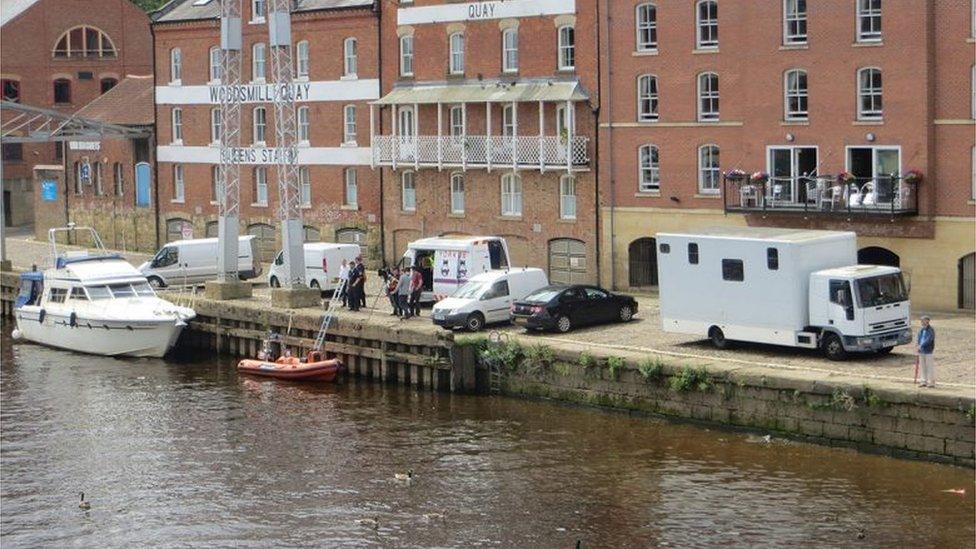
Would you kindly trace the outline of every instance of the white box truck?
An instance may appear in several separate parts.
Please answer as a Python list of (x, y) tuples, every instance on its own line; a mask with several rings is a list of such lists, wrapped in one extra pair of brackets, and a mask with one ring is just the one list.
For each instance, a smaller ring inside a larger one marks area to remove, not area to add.
[(894, 346), (911, 342), (910, 304), (901, 271), (896, 267), (857, 265), (856, 234), (849, 232), (746, 227), (710, 229), (692, 233), (657, 233), (660, 311), (664, 331), (709, 337), (717, 348), (726, 348), (729, 341), (742, 341), (821, 349), (831, 360), (842, 360), (851, 352), (890, 352)]
[(492, 270), (505, 269), (510, 266), (508, 247), (504, 238), (493, 236), (443, 236), (421, 239), (409, 243), (406, 251), (399, 264), (400, 267), (418, 266), (423, 276), (423, 291), (420, 302), (435, 302), (451, 295), (475, 275)]

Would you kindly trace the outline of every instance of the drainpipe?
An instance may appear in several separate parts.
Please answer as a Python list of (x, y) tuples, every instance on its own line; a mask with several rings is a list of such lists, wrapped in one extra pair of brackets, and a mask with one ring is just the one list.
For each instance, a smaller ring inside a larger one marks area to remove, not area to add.
[[(384, 186), (384, 168), (378, 165), (379, 177), (379, 209), (380, 231), (381, 264), (385, 267), (387, 258), (386, 254), (385, 223)], [(374, 6), (374, 11), (377, 15), (377, 40), (378, 62), (377, 66), (379, 95), (382, 96), (383, 92), (383, 73), (382, 26), (383, 22), (382, 15), (382, 7), (378, 2)], [(378, 124), (375, 135), (383, 135), (383, 123), (382, 108), (377, 106), (378, 118)], [(374, 146), (373, 140), (375, 136), (371, 134), (370, 148)]]
[[(609, 285), (612, 289), (616, 289), (616, 245), (615, 222), (616, 190), (616, 183), (614, 167), (613, 116), (613, 100), (612, 96), (607, 99), (608, 141), (608, 149), (610, 153), (610, 158), (608, 166), (608, 176), (610, 180), (610, 205), (609, 218), (610, 244), (610, 261), (611, 279)], [(612, 46), (613, 40), (607, 40), (607, 89), (612, 95), (612, 76), (613, 72), (612, 65)], [(606, 13), (607, 36), (610, 36), (611, 13), (607, 8)], [(603, 98), (601, 94), (601, 103)]]
[[(152, 134), (148, 137), (149, 153), (153, 168), (153, 196), (155, 249), (161, 248), (160, 235), (160, 211), (159, 196), (158, 157), (156, 154), (156, 133), (158, 130), (158, 109), (156, 100), (155, 83), (156, 57), (156, 40), (155, 27), (151, 22), (150, 27), (150, 32), (152, 39), (153, 94), (153, 129)], [(133, 187), (133, 198), (135, 199), (137, 192)], [(133, 175), (133, 184), (135, 184), (135, 178)]]
[(595, 126), (594, 139), (594, 158), (595, 174), (594, 178), (595, 186), (594, 192), (595, 202), (595, 212), (594, 223), (596, 239), (595, 246), (597, 277), (598, 284), (602, 284), (602, 261), (601, 254), (602, 250), (600, 226), (601, 215), (600, 208), (600, 175), (599, 171), (600, 161), (600, 114), (601, 108), (600, 104), (603, 100), (601, 70), (602, 70), (601, 49), (600, 14), (600, 1), (595, 4), (597, 26), (596, 31), (597, 73), (597, 85), (596, 83), (598, 101), (593, 118)]

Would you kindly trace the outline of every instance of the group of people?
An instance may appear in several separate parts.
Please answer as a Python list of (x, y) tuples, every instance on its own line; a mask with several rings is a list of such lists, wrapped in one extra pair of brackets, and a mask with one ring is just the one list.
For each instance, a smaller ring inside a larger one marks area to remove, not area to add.
[(357, 311), (361, 308), (366, 307), (366, 294), (365, 290), (366, 276), (366, 268), (361, 256), (358, 256), (350, 262), (343, 260), (340, 268), (339, 279), (345, 281), (345, 285), (341, 292), (342, 306), (347, 307), (352, 311)]
[(423, 288), (423, 278), (421, 270), (415, 267), (407, 267), (402, 270), (398, 266), (388, 274), (385, 292), (393, 308), (392, 315), (399, 316), (402, 320), (415, 316), (420, 316), (420, 300)]

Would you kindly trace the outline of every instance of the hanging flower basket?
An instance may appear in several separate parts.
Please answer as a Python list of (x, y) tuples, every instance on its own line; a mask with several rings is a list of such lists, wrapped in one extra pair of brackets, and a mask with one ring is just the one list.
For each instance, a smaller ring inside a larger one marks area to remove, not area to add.
[(755, 184), (765, 184), (769, 180), (769, 176), (766, 172), (758, 171), (753, 173), (750, 177), (750, 181)]
[(840, 172), (837, 176), (837, 182), (843, 184), (852, 182), (855, 180), (855, 176), (849, 172), (843, 171), (845, 172)]
[(916, 184), (920, 183), (923, 179), (923, 175), (921, 171), (913, 169), (907, 172), (904, 176), (905, 181), (909, 183)]
[(739, 169), (731, 169), (725, 173), (725, 178), (730, 181), (735, 182), (739, 182), (745, 180), (747, 175), (745, 172)]

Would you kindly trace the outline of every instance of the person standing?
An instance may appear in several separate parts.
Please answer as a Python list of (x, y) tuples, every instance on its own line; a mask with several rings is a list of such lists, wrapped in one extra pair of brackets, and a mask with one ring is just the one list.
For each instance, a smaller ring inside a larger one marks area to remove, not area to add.
[(397, 290), (399, 282), (400, 272), (399, 268), (394, 268), (387, 281), (385, 291), (392, 307), (392, 315), (397, 316), (401, 316), (401, 310)]
[(350, 291), (348, 295), (349, 307), (350, 311), (359, 311), (362, 300), (360, 294), (364, 291), (363, 286), (365, 275), (365, 268), (361, 261), (361, 258), (357, 257), (354, 261), (350, 271)]
[(340, 297), (342, 302), (342, 306), (346, 308), (349, 285), (348, 286), (349, 279), (349, 266), (347, 260), (343, 258), (341, 265), (338, 278), (341, 283), (343, 283), (342, 291), (340, 293)]
[(420, 268), (412, 268), (412, 274), (410, 284), (410, 311), (412, 316), (420, 316), (420, 300), (423, 288), (423, 276)]
[(934, 360), (935, 338), (935, 330), (930, 324), (930, 317), (926, 316), (921, 316), (921, 328), (918, 334), (917, 343), (917, 350), (921, 379), (920, 386), (925, 387), (935, 387), (935, 371)]
[(357, 259), (357, 264), (359, 265), (361, 272), (361, 281), (359, 293), (360, 301), (360, 307), (365, 308), (367, 307), (366, 290), (367, 275), (366, 268), (365, 264), (360, 255)]
[(410, 318), (411, 314), (410, 304), (409, 306), (410, 290), (412, 276), (411, 272), (412, 268), (409, 267), (405, 268), (400, 276), (397, 289), (397, 295), (400, 307), (401, 314), (401, 318), (404, 319)]

